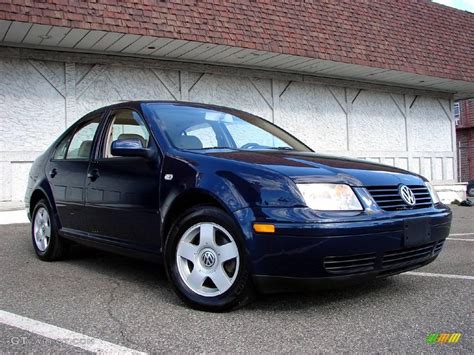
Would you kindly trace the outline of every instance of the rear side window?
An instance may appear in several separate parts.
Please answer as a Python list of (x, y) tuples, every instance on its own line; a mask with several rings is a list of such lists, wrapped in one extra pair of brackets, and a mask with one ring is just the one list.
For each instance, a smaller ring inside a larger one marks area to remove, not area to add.
[(94, 137), (100, 122), (100, 118), (97, 117), (89, 121), (76, 131), (71, 140), (69, 146), (67, 150), (66, 159), (87, 160), (89, 159), (92, 148)]
[(63, 139), (58, 145), (53, 156), (53, 159), (57, 160), (61, 160), (64, 159), (66, 154), (68, 145), (70, 141), (71, 135), (69, 135), (64, 138)]

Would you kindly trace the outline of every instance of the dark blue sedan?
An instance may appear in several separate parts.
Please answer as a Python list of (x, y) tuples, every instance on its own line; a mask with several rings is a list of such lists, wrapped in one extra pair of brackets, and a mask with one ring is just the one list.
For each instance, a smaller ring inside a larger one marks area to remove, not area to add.
[(258, 291), (269, 292), (347, 283), (396, 274), (428, 264), (437, 257), (450, 230), (451, 212), (440, 200), (430, 184), (421, 176), (389, 166), (316, 154), (299, 140), (267, 121), (248, 113), (228, 108), (201, 104), (157, 101), (122, 103), (97, 110), (85, 116), (67, 130), (32, 166), (26, 196), (27, 206), (32, 224), (32, 242), (37, 255), (42, 260), (51, 261), (65, 257), (70, 244), (75, 242), (118, 253), (163, 262), (177, 294), (192, 307), (205, 310), (222, 311), (245, 304)]

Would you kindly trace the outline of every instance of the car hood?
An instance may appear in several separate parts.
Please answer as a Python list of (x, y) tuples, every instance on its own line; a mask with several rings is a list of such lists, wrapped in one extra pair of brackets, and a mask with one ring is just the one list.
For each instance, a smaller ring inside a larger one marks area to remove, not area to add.
[(289, 177), (298, 183), (307, 182), (336, 182), (345, 183), (355, 186), (371, 186), (394, 185), (402, 184), (413, 185), (422, 184), (424, 179), (420, 176), (395, 167), (360, 160), (350, 159), (307, 152), (279, 151), (222, 151), (218, 152), (208, 152), (207, 155), (251, 164), (261, 166), (276, 171)]

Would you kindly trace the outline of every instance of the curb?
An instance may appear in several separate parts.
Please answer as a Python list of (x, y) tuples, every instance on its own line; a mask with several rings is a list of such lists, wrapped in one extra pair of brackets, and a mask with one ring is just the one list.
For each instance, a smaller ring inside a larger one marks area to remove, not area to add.
[(29, 221), (25, 208), (20, 210), (0, 211), (0, 225), (17, 224), (25, 224), (29, 223)]

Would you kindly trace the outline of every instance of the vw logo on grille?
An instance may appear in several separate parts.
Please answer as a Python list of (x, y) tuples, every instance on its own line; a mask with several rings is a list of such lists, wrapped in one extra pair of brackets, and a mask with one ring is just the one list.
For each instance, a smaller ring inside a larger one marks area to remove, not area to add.
[(203, 253), (201, 257), (202, 263), (204, 266), (208, 267), (212, 267), (214, 264), (216, 260), (216, 257), (214, 253), (208, 250)]
[(408, 186), (404, 185), (400, 185), (399, 190), (399, 194), (404, 202), (409, 206), (412, 207), (416, 204), (416, 200), (415, 196), (413, 192)]

